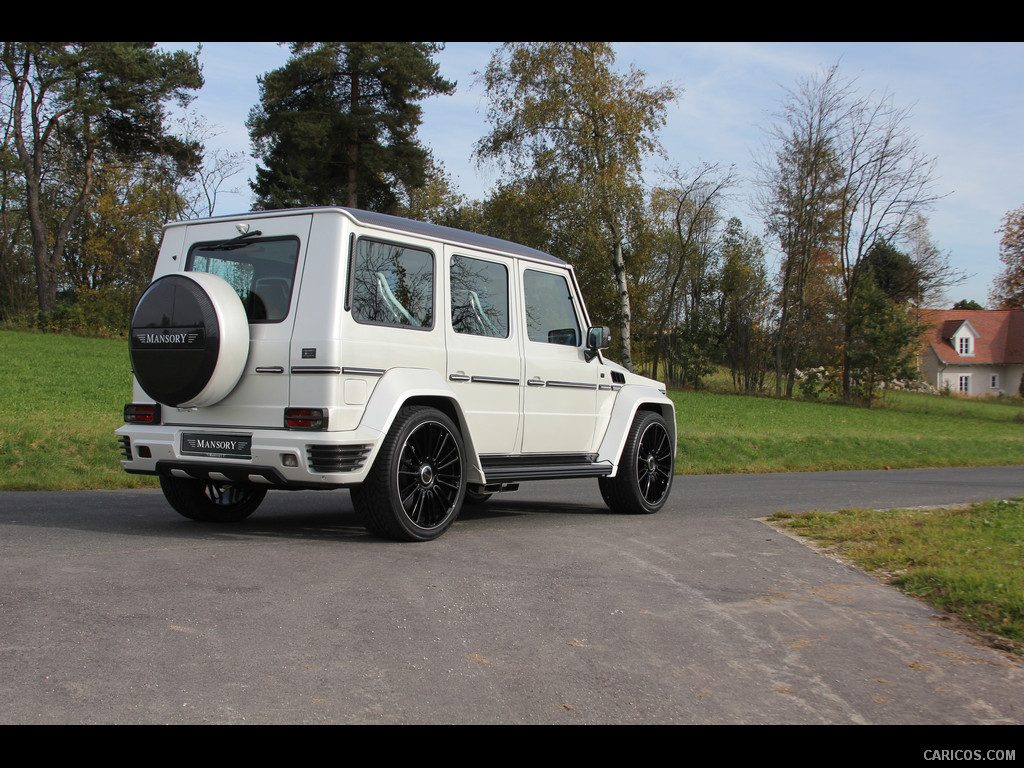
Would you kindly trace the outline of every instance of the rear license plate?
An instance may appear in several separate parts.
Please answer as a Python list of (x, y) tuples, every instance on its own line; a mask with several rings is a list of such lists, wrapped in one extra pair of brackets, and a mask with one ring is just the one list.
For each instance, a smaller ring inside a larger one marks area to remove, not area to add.
[(210, 457), (251, 458), (251, 447), (252, 439), (251, 435), (212, 434), (207, 433), (183, 433), (181, 440), (181, 454)]

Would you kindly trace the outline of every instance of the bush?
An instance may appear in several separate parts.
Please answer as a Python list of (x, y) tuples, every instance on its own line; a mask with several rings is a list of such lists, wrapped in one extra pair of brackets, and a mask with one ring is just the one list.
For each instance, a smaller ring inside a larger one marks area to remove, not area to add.
[(43, 319), (41, 325), (48, 330), (70, 332), (78, 334), (111, 338), (124, 338), (129, 333), (132, 303), (131, 299), (121, 290), (115, 288), (82, 289), (60, 300), (55, 311)]

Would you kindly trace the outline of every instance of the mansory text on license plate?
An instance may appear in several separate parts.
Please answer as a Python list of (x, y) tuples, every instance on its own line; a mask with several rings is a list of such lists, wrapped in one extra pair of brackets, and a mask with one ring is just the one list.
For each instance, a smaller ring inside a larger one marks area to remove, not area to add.
[(181, 454), (214, 457), (251, 458), (251, 435), (235, 435), (200, 433), (183, 433), (181, 440)]

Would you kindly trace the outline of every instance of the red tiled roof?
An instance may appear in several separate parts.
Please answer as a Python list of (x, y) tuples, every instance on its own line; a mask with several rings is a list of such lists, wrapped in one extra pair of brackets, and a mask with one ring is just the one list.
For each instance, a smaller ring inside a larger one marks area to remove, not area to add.
[[(925, 338), (942, 363), (988, 364), (1024, 363), (1024, 309), (1011, 310), (922, 310), (922, 320), (930, 326)], [(969, 323), (976, 336), (972, 355), (961, 355), (951, 342), (951, 337), (965, 322)]]

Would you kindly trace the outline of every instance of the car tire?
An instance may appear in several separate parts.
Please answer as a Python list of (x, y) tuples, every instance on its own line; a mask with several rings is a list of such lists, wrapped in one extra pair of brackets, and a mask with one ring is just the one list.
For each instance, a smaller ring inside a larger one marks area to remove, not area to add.
[(429, 541), (442, 535), (457, 518), (466, 496), (465, 451), (461, 434), (452, 420), (440, 410), (423, 406), (412, 406), (400, 410), (364, 482), (351, 490), (353, 505), (368, 530), (383, 537), (405, 541)]
[(237, 294), (226, 281), (215, 275), (199, 272), (183, 272), (164, 276), (152, 282), (138, 302), (131, 323), (130, 355), (136, 380), (145, 392), (157, 402), (176, 407), (202, 407), (217, 403), (233, 390), (243, 373), (249, 349), (249, 327), (245, 310)]
[(160, 485), (166, 499), (177, 512), (188, 519), (201, 522), (225, 523), (238, 522), (250, 516), (259, 506), (267, 493), (267, 489), (251, 486), (242, 486), (195, 479), (161, 476)]
[(464, 501), (464, 504), (469, 505), (480, 505), (488, 501), (494, 494), (492, 493), (484, 493), (467, 488)]
[(670, 494), (674, 470), (674, 449), (668, 424), (660, 413), (652, 411), (639, 411), (631, 426), (615, 476), (598, 478), (602, 497), (611, 510), (619, 513), (634, 514), (651, 514), (661, 510)]

